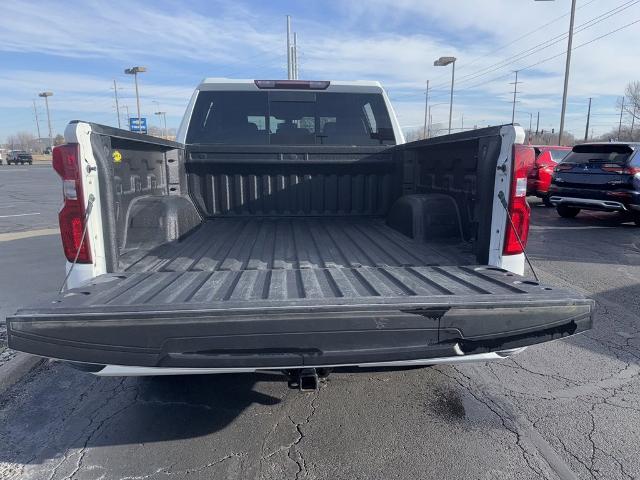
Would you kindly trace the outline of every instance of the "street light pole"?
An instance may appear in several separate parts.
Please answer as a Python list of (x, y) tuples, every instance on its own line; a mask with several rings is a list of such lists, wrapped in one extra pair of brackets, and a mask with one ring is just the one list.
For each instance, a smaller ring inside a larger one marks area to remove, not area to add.
[(441, 57), (434, 62), (434, 66), (446, 66), (452, 63), (452, 77), (451, 81), (450, 102), (449, 122), (448, 129), (448, 133), (451, 134), (452, 113), (453, 97), (455, 77), (455, 63), (457, 59), (456, 57)]
[(566, 60), (563, 97), (560, 124), (558, 145), (563, 145), (562, 140), (564, 128), (564, 123), (566, 110), (568, 90), (571, 56), (573, 38), (576, 4), (576, 0), (572, 0), (568, 41)]
[(167, 138), (166, 116), (166, 112), (164, 111), (157, 111), (159, 112), (155, 112), (155, 115), (161, 116), (163, 119), (163, 127), (164, 125), (163, 132), (163, 138)]
[(52, 96), (54, 92), (47, 91), (39, 93), (39, 96), (44, 98), (45, 100), (47, 116), (48, 125), (49, 139), (50, 141), (49, 146), (52, 150), (53, 146), (53, 141), (51, 123), (50, 118), (50, 114), (48, 102), (48, 97)]
[(292, 71), (292, 67), (291, 36), (291, 19), (290, 15), (286, 15), (286, 32), (287, 37), (286, 41), (287, 55), (287, 79), (293, 79)]
[(127, 124), (129, 124), (130, 116), (129, 109), (128, 105), (123, 105), (124, 110), (125, 109), (127, 117)]
[(137, 109), (138, 127), (138, 134), (141, 130), (141, 118), (140, 109), (139, 92), (137, 78), (137, 74), (140, 73), (146, 72), (146, 67), (140, 66), (134, 66), (136, 67), (127, 68), (124, 72), (125, 74), (134, 75), (135, 90), (136, 96)]
[(427, 88), (425, 94), (425, 114), (424, 118), (423, 137), (428, 139), (427, 134), (428, 112), (429, 87), (429, 80), (427, 80)]
[(454, 90), (455, 70), (455, 58), (452, 63), (452, 78), (451, 82), (450, 101), (449, 123), (448, 129), (448, 133), (451, 134), (452, 115), (453, 95)]

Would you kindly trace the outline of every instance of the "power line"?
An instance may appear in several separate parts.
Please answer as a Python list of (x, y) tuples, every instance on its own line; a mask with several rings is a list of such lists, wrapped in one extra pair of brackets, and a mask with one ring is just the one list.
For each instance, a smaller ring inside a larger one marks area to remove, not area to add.
[[(568, 33), (563, 33), (532, 47), (496, 63), (472, 73), (465, 75), (458, 79), (457, 84), (464, 83), (489, 74), (499, 70), (519, 61), (529, 57), (547, 48), (563, 41), (568, 37)], [(637, 4), (640, 0), (629, 0), (624, 3), (597, 16), (577, 26), (573, 32), (579, 33), (608, 19)], [(471, 89), (484, 84), (509, 77), (512, 73), (510, 72), (485, 82), (485, 81), (467, 87), (457, 88), (458, 91)], [(561, 53), (544, 59), (526, 67), (520, 68), (518, 70), (525, 70), (566, 54), (566, 50)], [(629, 24), (578, 46), (578, 48), (627, 27), (632, 24)], [(438, 90), (448, 85), (448, 82), (431, 87), (432, 90)], [(405, 98), (415, 97), (420, 94), (407, 94), (400, 97)], [(590, 2), (578, 8), (586, 7)], [(556, 19), (557, 20), (570, 14), (567, 14)], [(498, 49), (498, 51), (504, 49), (503, 47)]]
[[(568, 37), (568, 33), (563, 33), (504, 59), (500, 61), (469, 74), (461, 76), (458, 80), (458, 84), (466, 82), (494, 72), (533, 55), (563, 41)], [(579, 25), (575, 28), (574, 33), (579, 33), (598, 24), (610, 18), (639, 3), (640, 0), (628, 0), (628, 1), (589, 20)], [(447, 85), (443, 83), (432, 87), (435, 89), (442, 88)]]
[[(479, 60), (486, 57), (505, 49), (521, 40), (530, 36), (535, 33), (537, 33), (542, 29), (557, 22), (562, 19), (570, 15), (570, 11), (557, 17), (550, 21), (529, 31), (513, 40), (487, 53), (474, 58), (468, 63), (467, 63), (459, 69), (464, 69), (469, 67), (474, 64)], [(586, 3), (578, 7), (577, 10), (581, 9), (593, 3), (598, 0), (591, 0)], [(440, 77), (444, 79), (444, 76)]]
[[(572, 48), (572, 51), (590, 44), (594, 42), (618, 32), (635, 24), (640, 23), (640, 18), (616, 29), (610, 31)], [(496, 77), (490, 80), (486, 80), (473, 85), (457, 89), (457, 91), (462, 91), (471, 89), (502, 79), (511, 75), (511, 73), (507, 73), (507, 74)], [(525, 67), (520, 68), (519, 71), (530, 69), (541, 64), (562, 56), (566, 55), (566, 50), (560, 53), (546, 58)]]

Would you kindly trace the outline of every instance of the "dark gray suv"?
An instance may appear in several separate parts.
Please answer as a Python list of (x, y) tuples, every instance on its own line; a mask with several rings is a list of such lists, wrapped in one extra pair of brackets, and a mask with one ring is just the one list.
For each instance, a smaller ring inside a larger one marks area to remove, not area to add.
[(631, 143), (614, 142), (576, 145), (569, 154), (555, 167), (551, 185), (549, 191), (550, 201), (557, 209), (559, 215), (566, 218), (573, 218), (583, 209), (618, 212), (628, 215), (640, 226), (640, 143)]

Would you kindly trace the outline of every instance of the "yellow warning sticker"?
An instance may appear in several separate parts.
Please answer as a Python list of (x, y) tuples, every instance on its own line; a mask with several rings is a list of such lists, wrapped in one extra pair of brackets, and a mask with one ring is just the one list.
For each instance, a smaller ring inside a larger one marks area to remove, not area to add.
[(122, 155), (121, 154), (118, 150), (114, 150), (112, 154), (112, 156), (114, 163), (120, 163), (122, 159)]

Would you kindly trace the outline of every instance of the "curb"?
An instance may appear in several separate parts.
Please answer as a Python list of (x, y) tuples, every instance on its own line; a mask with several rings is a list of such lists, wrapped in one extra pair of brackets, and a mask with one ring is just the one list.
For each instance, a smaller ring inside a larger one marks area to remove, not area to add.
[(21, 352), (19, 352), (16, 356), (0, 367), (0, 395), (1, 395), (12, 386), (19, 381), (30, 372), (45, 361), (43, 358)]

